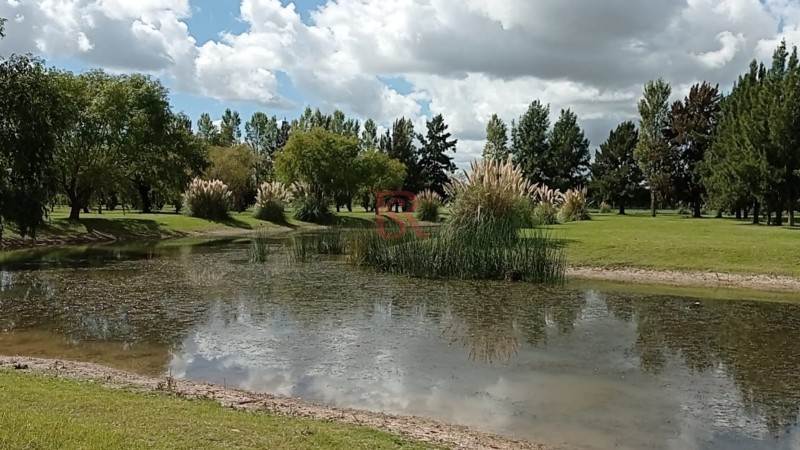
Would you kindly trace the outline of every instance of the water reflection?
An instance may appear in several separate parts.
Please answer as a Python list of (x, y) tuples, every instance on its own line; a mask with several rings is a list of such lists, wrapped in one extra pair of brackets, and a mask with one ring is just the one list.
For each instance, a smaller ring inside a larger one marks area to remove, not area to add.
[(800, 448), (797, 420), (800, 404), (800, 348), (800, 305), (740, 302), (606, 292), (589, 288), (549, 290), (526, 284), (455, 282), (404, 279), (355, 270), (335, 259), (291, 266), (279, 254), (268, 264), (247, 264), (244, 245), (182, 247), (145, 258), (111, 256), (95, 267), (65, 261), (24, 271), (17, 265), (0, 272), (0, 352), (88, 360), (152, 374), (170, 372), (174, 375), (345, 406), (427, 416), (551, 443), (581, 448)]

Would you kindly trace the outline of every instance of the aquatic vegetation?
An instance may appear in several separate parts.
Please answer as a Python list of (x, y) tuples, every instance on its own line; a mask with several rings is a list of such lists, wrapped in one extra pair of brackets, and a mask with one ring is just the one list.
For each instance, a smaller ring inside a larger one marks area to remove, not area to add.
[(213, 220), (222, 220), (227, 218), (230, 206), (231, 198), (231, 193), (226, 184), (219, 180), (215, 180), (207, 181), (196, 177), (190, 184), (183, 196), (184, 202), (188, 208), (190, 216)]
[(268, 242), (269, 238), (269, 234), (267, 230), (262, 228), (258, 230), (251, 240), (248, 254), (250, 262), (266, 262), (267, 258), (270, 254), (270, 250)]
[(439, 219), (439, 211), (442, 205), (442, 199), (439, 194), (431, 190), (426, 190), (416, 196), (414, 202), (414, 209), (417, 219), (428, 222), (437, 222)]
[(291, 201), (292, 195), (285, 185), (279, 182), (265, 182), (258, 188), (254, 212), (254, 217), (261, 220), (282, 223), (286, 221), (285, 212), (285, 205)]
[(307, 262), (318, 255), (343, 255), (347, 252), (346, 237), (341, 229), (333, 228), (329, 230), (317, 233), (295, 235), (287, 241), (290, 251), (290, 259), (295, 262)]
[(583, 188), (578, 190), (568, 190), (564, 195), (564, 201), (559, 212), (559, 220), (563, 223), (575, 221), (591, 220), (587, 205), (587, 188)]

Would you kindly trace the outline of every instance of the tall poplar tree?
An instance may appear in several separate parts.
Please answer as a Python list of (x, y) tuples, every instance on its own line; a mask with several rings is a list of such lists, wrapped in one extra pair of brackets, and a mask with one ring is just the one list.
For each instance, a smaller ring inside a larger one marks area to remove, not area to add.
[(671, 187), (671, 179), (673, 167), (673, 160), (669, 143), (666, 134), (669, 123), (669, 98), (671, 94), (671, 86), (661, 78), (647, 82), (644, 87), (644, 94), (638, 105), (638, 109), (641, 117), (640, 122), (639, 140), (634, 155), (646, 179), (651, 195), (651, 213), (654, 218), (657, 213), (657, 202), (666, 198)]
[(483, 150), (483, 158), (494, 160), (505, 161), (509, 155), (508, 140), (508, 129), (505, 123), (499, 118), (497, 114), (493, 114), (486, 127), (486, 143)]

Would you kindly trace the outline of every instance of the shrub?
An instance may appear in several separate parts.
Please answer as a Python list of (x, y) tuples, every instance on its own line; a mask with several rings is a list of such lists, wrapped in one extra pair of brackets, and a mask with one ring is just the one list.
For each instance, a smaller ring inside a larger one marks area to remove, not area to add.
[(454, 179), (446, 187), (449, 195), (453, 198), (451, 216), (449, 223), (451, 227), (464, 229), (484, 227), (487, 223), (499, 230), (516, 230), (528, 224), (530, 215), (530, 203), (528, 199), (534, 191), (534, 186), (524, 176), (521, 169), (513, 164), (511, 157), (505, 162), (487, 159), (471, 163), (471, 172)]
[(318, 199), (305, 183), (295, 183), (292, 187), (292, 192), (294, 199), (294, 218), (301, 221), (320, 224), (326, 224), (332, 222), (333, 217), (328, 204), (324, 199)]
[(544, 185), (536, 185), (532, 192), (533, 201), (538, 204), (547, 203), (557, 208), (563, 204), (565, 200), (565, 195), (559, 190), (550, 188)]
[(421, 221), (432, 222), (437, 222), (439, 219), (439, 210), (442, 205), (442, 197), (437, 193), (430, 190), (425, 190), (425, 191), (417, 195), (414, 201), (414, 209), (416, 213), (416, 217)]
[(191, 216), (201, 218), (213, 220), (222, 220), (228, 218), (228, 214), (231, 198), (231, 193), (223, 182), (219, 180), (206, 181), (196, 177), (190, 184), (183, 197), (185, 205), (187, 206)]
[(587, 196), (587, 191), (585, 187), (579, 190), (568, 190), (564, 196), (564, 202), (559, 213), (559, 220), (563, 223), (578, 221), (590, 220), (591, 218), (588, 211), (586, 198)]
[(555, 205), (551, 203), (544, 202), (538, 204), (535, 208), (533, 214), (533, 224), (542, 226), (547, 225), (554, 225), (558, 223), (558, 211)]
[(605, 202), (602, 202), (599, 208), (599, 212), (602, 214), (607, 214), (611, 212), (612, 208), (610, 204), (604, 201)]
[(285, 214), (285, 206), (291, 199), (291, 195), (288, 189), (282, 183), (276, 182), (268, 183), (266, 182), (261, 184), (257, 192), (255, 209), (253, 216), (260, 220), (282, 223), (286, 221)]

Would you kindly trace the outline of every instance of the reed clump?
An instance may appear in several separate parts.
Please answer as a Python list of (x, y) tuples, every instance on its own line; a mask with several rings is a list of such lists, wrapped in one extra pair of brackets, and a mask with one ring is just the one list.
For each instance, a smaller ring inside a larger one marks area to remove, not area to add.
[(269, 240), (270, 237), (268, 231), (262, 228), (257, 231), (250, 241), (250, 246), (248, 252), (250, 262), (254, 262), (261, 263), (266, 262), (270, 253)]

